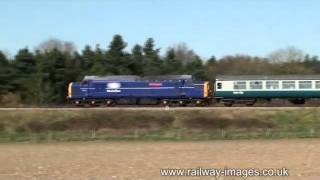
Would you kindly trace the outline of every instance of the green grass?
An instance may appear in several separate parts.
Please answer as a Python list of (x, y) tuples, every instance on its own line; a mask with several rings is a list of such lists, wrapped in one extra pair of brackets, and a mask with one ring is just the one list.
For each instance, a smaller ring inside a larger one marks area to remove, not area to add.
[(207, 110), (153, 110), (149, 111), (139, 110), (92, 110), (88, 109), (72, 111), (48, 111), (44, 110), (30, 111), (0, 111), (0, 142), (21, 142), (25, 141), (34, 142), (72, 141), (113, 140), (172, 140), (176, 141), (191, 140), (239, 139), (263, 139), (286, 138), (311, 138), (320, 137), (320, 112), (315, 108), (308, 109), (276, 110), (261, 109), (257, 110), (240, 109), (234, 110), (223, 109)]

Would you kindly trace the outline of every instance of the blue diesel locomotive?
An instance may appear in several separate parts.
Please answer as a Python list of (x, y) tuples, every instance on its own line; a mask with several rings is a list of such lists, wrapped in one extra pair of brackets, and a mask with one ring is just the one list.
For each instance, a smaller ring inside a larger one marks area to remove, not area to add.
[(110, 106), (116, 104), (121, 99), (134, 99), (137, 105), (139, 104), (141, 99), (148, 99), (153, 100), (158, 104), (168, 105), (171, 104), (177, 104), (184, 106), (188, 104), (205, 105), (211, 102), (212, 92), (210, 83), (207, 81), (194, 81), (190, 75), (181, 75), (179, 76), (156, 76), (150, 77), (128, 76), (107, 76), (103, 77), (91, 76), (86, 76), (82, 82), (73, 82), (69, 84), (68, 91), (68, 99), (77, 105), (82, 105), (86, 104), (95, 105), (99, 105), (104, 104)]

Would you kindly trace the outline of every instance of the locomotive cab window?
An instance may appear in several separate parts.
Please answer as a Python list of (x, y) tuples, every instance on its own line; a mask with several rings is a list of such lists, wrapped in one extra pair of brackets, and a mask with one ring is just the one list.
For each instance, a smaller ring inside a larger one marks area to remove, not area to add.
[(81, 84), (81, 86), (85, 86), (88, 85), (88, 81), (83, 81)]
[(262, 89), (262, 81), (250, 81), (250, 89)]
[(295, 81), (283, 81), (282, 84), (282, 88), (285, 89), (295, 89)]
[(246, 82), (244, 81), (235, 81), (234, 84), (234, 89), (246, 89)]
[(266, 81), (266, 89), (279, 89), (279, 82), (277, 81)]
[(312, 87), (312, 81), (299, 81), (299, 89), (311, 89)]

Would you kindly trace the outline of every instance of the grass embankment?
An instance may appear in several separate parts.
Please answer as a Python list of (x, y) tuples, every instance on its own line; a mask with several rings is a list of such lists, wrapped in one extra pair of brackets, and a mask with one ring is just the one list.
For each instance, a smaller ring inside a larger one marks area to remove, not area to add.
[(200, 140), (223, 139), (282, 138), (297, 138), (320, 137), (320, 112), (315, 108), (313, 109), (268, 110), (254, 110), (250, 109), (224, 110), (220, 109), (210, 110), (148, 110), (90, 110), (90, 109), (71, 111), (48, 111), (44, 110), (30, 111), (0, 111), (0, 142), (21, 141), (32, 141), (37, 142), (44, 141), (67, 141), (90, 140)]

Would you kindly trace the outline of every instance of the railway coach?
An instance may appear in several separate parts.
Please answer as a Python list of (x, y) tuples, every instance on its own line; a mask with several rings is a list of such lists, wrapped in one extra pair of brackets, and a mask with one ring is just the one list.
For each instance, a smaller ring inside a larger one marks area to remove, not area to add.
[(204, 105), (211, 103), (212, 93), (210, 82), (204, 81), (196, 81), (192, 79), (192, 76), (188, 75), (180, 75), (178, 76), (152, 76), (147, 77), (131, 76), (106, 76), (102, 77), (92, 76), (86, 76), (82, 82), (73, 82), (69, 84), (68, 91), (68, 99), (72, 102), (78, 105), (82, 105), (86, 104), (93, 105), (99, 105), (104, 104), (109, 106), (117, 104), (121, 100), (133, 100), (136, 104), (140, 104), (141, 100), (146, 100), (144, 99), (152, 100), (158, 104), (168, 105), (177, 104), (181, 106), (185, 106), (189, 104)]
[(271, 75), (267, 76), (261, 75), (244, 75), (240, 76), (217, 76), (215, 80), (214, 93), (214, 97), (217, 101), (222, 102), (226, 106), (232, 106), (233, 104), (240, 103), (248, 105), (252, 105), (259, 99), (264, 99), (269, 101), (274, 98), (281, 99), (286, 99), (295, 104), (304, 104), (306, 100), (313, 98), (320, 98), (320, 75)]

